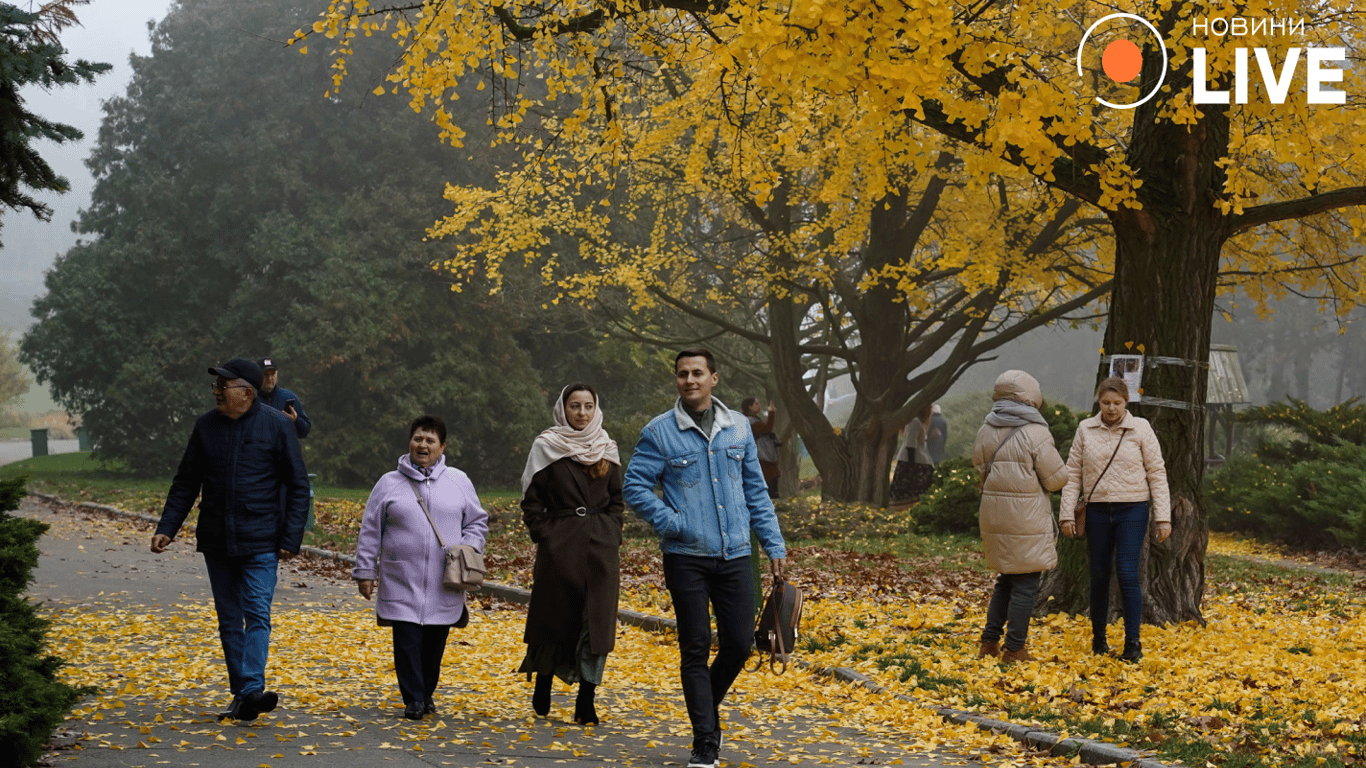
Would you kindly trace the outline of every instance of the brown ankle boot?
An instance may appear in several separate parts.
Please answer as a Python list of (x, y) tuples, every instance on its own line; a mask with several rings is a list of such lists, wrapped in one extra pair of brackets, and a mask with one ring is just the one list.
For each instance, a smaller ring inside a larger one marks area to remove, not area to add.
[(979, 658), (986, 657), (999, 657), (1001, 654), (999, 642), (980, 641), (978, 656)]
[(1003, 662), (1030, 661), (1035, 660), (1028, 652), (1027, 647), (1022, 647), (1017, 651), (1005, 650), (1001, 656)]

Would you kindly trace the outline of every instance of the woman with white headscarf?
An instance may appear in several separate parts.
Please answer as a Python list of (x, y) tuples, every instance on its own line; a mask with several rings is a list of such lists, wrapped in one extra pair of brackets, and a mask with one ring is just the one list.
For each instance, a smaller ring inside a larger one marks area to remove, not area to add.
[(555, 426), (543, 431), (534, 442), (521, 480), (523, 520), (537, 549), (532, 592), (524, 638), (528, 651), (518, 672), (536, 676), (532, 707), (539, 716), (548, 715), (553, 677), (579, 686), (573, 719), (580, 724), (596, 724), (595, 691), (601, 682), (607, 658), (615, 643), (623, 517), (622, 480), (618, 447), (603, 428), (595, 390), (588, 384), (575, 383), (564, 387), (554, 407)]

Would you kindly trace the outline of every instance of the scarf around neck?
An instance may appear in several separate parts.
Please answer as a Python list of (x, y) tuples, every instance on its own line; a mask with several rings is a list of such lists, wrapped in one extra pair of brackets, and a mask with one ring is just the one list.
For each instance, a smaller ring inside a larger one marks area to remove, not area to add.
[(995, 401), (991, 410), (984, 419), (986, 424), (995, 427), (1016, 427), (1031, 423), (1047, 426), (1047, 422), (1035, 407), (1012, 400), (1005, 399)]
[(565, 392), (563, 388), (554, 405), (555, 426), (545, 429), (533, 442), (521, 480), (521, 487), (524, 495), (535, 474), (561, 458), (569, 457), (585, 465), (594, 464), (603, 459), (620, 466), (620, 459), (617, 445), (602, 427), (602, 410), (596, 407), (589, 423), (583, 430), (576, 430), (568, 423), (564, 409)]

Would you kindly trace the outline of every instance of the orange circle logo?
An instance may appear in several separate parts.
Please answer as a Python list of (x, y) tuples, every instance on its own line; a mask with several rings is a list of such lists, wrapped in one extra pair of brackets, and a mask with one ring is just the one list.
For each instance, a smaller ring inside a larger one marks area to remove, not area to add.
[(1119, 39), (1109, 44), (1105, 49), (1102, 55), (1102, 69), (1108, 77), (1118, 83), (1126, 83), (1137, 77), (1141, 70), (1142, 64), (1142, 55), (1137, 45), (1127, 39)]

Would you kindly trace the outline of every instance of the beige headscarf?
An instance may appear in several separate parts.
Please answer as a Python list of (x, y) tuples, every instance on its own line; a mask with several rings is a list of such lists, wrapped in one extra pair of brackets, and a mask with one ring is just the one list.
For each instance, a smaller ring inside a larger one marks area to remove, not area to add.
[(602, 427), (602, 410), (596, 407), (589, 423), (583, 430), (577, 430), (568, 424), (564, 408), (565, 392), (563, 388), (554, 405), (554, 417), (556, 425), (543, 431), (534, 441), (521, 480), (521, 487), (524, 494), (538, 471), (567, 456), (586, 465), (594, 464), (603, 459), (620, 466), (620, 459), (617, 445)]

